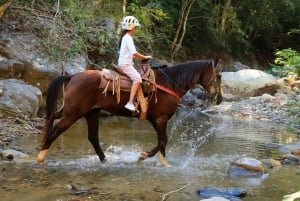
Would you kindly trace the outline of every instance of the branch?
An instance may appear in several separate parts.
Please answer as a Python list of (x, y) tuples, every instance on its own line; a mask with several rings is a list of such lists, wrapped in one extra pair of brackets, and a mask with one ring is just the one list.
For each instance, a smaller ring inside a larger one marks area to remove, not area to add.
[(179, 192), (181, 190), (185, 188), (191, 184), (187, 184), (182, 187), (176, 190), (172, 191), (169, 192), (164, 194), (162, 200), (160, 201), (164, 201), (167, 200), (167, 196), (173, 193)]

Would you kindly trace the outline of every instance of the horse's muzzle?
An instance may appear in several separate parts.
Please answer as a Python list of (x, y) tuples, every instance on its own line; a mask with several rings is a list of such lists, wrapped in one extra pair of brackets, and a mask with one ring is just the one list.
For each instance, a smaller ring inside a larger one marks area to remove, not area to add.
[(217, 105), (221, 104), (221, 103), (223, 99), (222, 95), (221, 94), (217, 94), (211, 98), (211, 102), (213, 105)]

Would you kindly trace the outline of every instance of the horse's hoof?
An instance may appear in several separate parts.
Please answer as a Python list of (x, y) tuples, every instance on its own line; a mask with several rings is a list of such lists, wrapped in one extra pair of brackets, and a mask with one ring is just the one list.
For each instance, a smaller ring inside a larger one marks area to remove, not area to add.
[(43, 165), (47, 155), (48, 151), (46, 148), (45, 150), (41, 150), (38, 155), (37, 160), (38, 164), (39, 164)]
[(141, 153), (141, 154), (138, 161), (142, 161), (146, 159), (147, 158), (148, 158), (149, 153), (145, 152)]
[(101, 160), (102, 165), (103, 164), (106, 164), (107, 163), (107, 159), (105, 158)]
[(164, 167), (170, 167), (170, 165), (164, 156), (160, 153), (159, 156), (159, 160), (160, 164)]
[(45, 162), (43, 161), (37, 161), (38, 165), (42, 165), (40, 166), (45, 165)]

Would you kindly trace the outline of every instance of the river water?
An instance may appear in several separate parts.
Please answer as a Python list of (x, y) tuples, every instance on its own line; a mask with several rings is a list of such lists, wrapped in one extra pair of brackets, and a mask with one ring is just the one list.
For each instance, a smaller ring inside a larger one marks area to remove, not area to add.
[(271, 143), (280, 144), (289, 144), (297, 141), (296, 137), (285, 130), (267, 122), (250, 119), (238, 119), (222, 115), (214, 115), (209, 117), (196, 109), (180, 109), (168, 123), (169, 143), (167, 147), (167, 158), (171, 167), (161, 167), (156, 156), (140, 163), (136, 163), (140, 153), (154, 147), (156, 143), (156, 135), (148, 122), (124, 117), (106, 116), (100, 119), (100, 136), (102, 147), (108, 159), (107, 164), (101, 164), (87, 138), (85, 120), (80, 120), (62, 135), (57, 140), (51, 147), (46, 163), (43, 167), (36, 164), (37, 149), (39, 136), (32, 136), (24, 137), (19, 144), (19, 149), (28, 153), (30, 157), (18, 162), (0, 163), (0, 201), (53, 201), (120, 200), (128, 201), (143, 200), (147, 201), (166, 200), (172, 201), (195, 200), (200, 200), (197, 190), (206, 187), (236, 187), (246, 189), (247, 195), (242, 201), (281, 201), (284, 195), (298, 191), (300, 187), (300, 168), (292, 165), (279, 167), (259, 178), (231, 178), (228, 173), (228, 168), (233, 161), (243, 157), (255, 158), (259, 160), (279, 157), (279, 151), (266, 145)]

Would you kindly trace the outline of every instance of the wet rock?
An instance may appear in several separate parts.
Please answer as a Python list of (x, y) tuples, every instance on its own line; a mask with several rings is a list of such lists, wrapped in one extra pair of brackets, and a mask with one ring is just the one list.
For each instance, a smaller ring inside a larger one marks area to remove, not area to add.
[(86, 196), (91, 194), (95, 194), (97, 192), (95, 192), (90, 189), (79, 189), (73, 185), (71, 184), (67, 184), (66, 187), (69, 192), (69, 194), (73, 195), (77, 195)]
[(264, 173), (266, 170), (266, 169), (262, 162), (252, 158), (242, 158), (238, 160), (234, 162), (233, 162), (229, 168), (229, 172), (230, 176), (236, 177), (240, 176), (249, 177), (261, 177)]
[(281, 162), (277, 160), (271, 159), (265, 159), (263, 160), (262, 161), (262, 162), (266, 168), (273, 169), (271, 168), (279, 167), (281, 166)]
[(224, 93), (222, 96), (224, 101), (237, 101), (238, 99), (238, 97), (237, 97), (232, 94), (228, 93)]
[(246, 190), (238, 188), (226, 188), (210, 187), (206, 187), (199, 190), (198, 193), (202, 198), (206, 198), (221, 197), (227, 199), (228, 199), (231, 201), (240, 201), (240, 197), (244, 197), (246, 194), (247, 193)]
[(288, 155), (284, 155), (281, 160), (282, 162), (282, 164), (296, 164), (296, 165), (300, 163), (300, 157), (292, 154), (286, 154)]
[(200, 110), (207, 109), (210, 105), (210, 101), (206, 92), (204, 92), (201, 88), (197, 87), (193, 89), (192, 89), (185, 94), (181, 99), (180, 106), (186, 107), (186, 106), (190, 107), (189, 106), (200, 108), (202, 109)]
[(294, 149), (290, 152), (294, 155), (298, 155), (300, 158), (300, 149)]
[(284, 196), (282, 201), (293, 201), (298, 200), (299, 197), (300, 199), (300, 191), (297, 192), (292, 194), (289, 194)]
[(210, 197), (212, 198), (204, 199), (199, 200), (201, 201), (231, 201), (227, 199), (222, 197)]
[(204, 93), (203, 90), (202, 90), (199, 88), (193, 88), (195, 89), (191, 89), (190, 92), (192, 94), (195, 96), (199, 96), (200, 99)]
[(2, 159), (3, 160), (7, 160), (11, 161), (11, 160), (23, 158), (28, 157), (28, 155), (23, 153), (23, 152), (18, 151), (13, 149), (6, 149), (4, 150), (0, 150), (0, 156)]
[(196, 100), (195, 96), (188, 92), (188, 93), (183, 96), (181, 100), (181, 103), (185, 105), (191, 105), (195, 104)]

